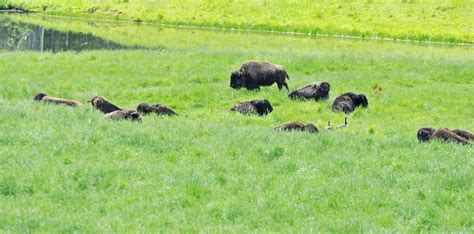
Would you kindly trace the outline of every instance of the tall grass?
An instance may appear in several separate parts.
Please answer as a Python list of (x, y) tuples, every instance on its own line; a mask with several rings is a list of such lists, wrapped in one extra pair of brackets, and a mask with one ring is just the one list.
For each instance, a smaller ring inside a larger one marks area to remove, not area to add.
[[(61, 29), (66, 23), (75, 31), (88, 32), (123, 43), (139, 43), (164, 46), (165, 50), (67, 52), (63, 53), (0, 52), (0, 169), (0, 229), (9, 232), (124, 232), (139, 231), (198, 232), (267, 232), (322, 231), (343, 232), (366, 231), (471, 231), (473, 227), (472, 215), (473, 173), (472, 148), (438, 142), (419, 144), (416, 139), (416, 128), (426, 125), (474, 130), (472, 118), (474, 106), (469, 98), (474, 90), (474, 66), (471, 47), (430, 46), (396, 43), (317, 39), (301, 37), (158, 28), (140, 25), (92, 24), (70, 21), (56, 24), (35, 19), (22, 18), (23, 22), (31, 21)], [(229, 88), (229, 74), (243, 62), (252, 59), (260, 59), (284, 65), (291, 76), (290, 89), (315, 81), (329, 81), (332, 85), (330, 100), (321, 103), (292, 101), (275, 87), (264, 87), (259, 93)], [(84, 102), (95, 95), (102, 95), (120, 106), (133, 108), (142, 101), (165, 103), (181, 114), (177, 118), (147, 116), (142, 123), (103, 120), (101, 113), (86, 105), (76, 109), (33, 102), (31, 97), (39, 91)], [(330, 112), (331, 100), (345, 91), (367, 93), (369, 101), (369, 109), (359, 109), (349, 117), (349, 129), (315, 134), (273, 132), (273, 126), (290, 121), (312, 122), (322, 129), (327, 120), (343, 123), (344, 114)], [(227, 110), (232, 104), (252, 98), (268, 98), (274, 106), (274, 112), (264, 118), (234, 114)], [(375, 86), (383, 87), (381, 96), (371, 93)]]

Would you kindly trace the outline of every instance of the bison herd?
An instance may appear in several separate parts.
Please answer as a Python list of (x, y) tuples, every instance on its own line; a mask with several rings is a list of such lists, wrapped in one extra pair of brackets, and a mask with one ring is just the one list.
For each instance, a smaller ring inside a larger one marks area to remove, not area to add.
[[(270, 86), (276, 83), (280, 91), (284, 86), (289, 91), (289, 87), (285, 80), (291, 79), (283, 66), (260, 61), (250, 61), (243, 64), (240, 69), (231, 73), (230, 80), (230, 87), (234, 89), (246, 88), (248, 90), (259, 90), (261, 86)], [(162, 104), (157, 104), (151, 105), (147, 103), (140, 103), (135, 110), (121, 108), (113, 104), (101, 96), (95, 96), (89, 102), (94, 108), (104, 113), (104, 118), (114, 120), (124, 120), (141, 121), (141, 115), (153, 114), (171, 116), (179, 116), (176, 112), (170, 108)], [(450, 130), (446, 128), (436, 129), (428, 127), (419, 128), (417, 135), (419, 142), (424, 142), (436, 139), (448, 142), (453, 142), (468, 145), (472, 145), (471, 141), (474, 139), (474, 135), (467, 131), (458, 129), (454, 130)], [(331, 86), (328, 82), (321, 82), (317, 83), (312, 83), (288, 93), (289, 99), (310, 100), (319, 101), (328, 99)], [(346, 114), (350, 114), (358, 107), (368, 108), (368, 101), (365, 94), (356, 94), (352, 92), (348, 92), (339, 96), (333, 101), (332, 108), (333, 113), (341, 111)], [(238, 112), (245, 114), (263, 116), (267, 115), (274, 110), (269, 100), (263, 99), (261, 100), (252, 100), (239, 103), (231, 107), (230, 111)], [(312, 123), (291, 122), (275, 127), (276, 130), (293, 131), (302, 131), (312, 133), (318, 133), (319, 129)], [(62, 104), (75, 107), (83, 105), (77, 101), (49, 96), (45, 93), (39, 93), (35, 95), (34, 100), (39, 101), (56, 104)], [(348, 126), (346, 117), (344, 123), (335, 127), (336, 129), (340, 128), (344, 128)], [(333, 130), (329, 121), (325, 128), (325, 130)], [(379, 86), (376, 91), (380, 92), (381, 88)]]

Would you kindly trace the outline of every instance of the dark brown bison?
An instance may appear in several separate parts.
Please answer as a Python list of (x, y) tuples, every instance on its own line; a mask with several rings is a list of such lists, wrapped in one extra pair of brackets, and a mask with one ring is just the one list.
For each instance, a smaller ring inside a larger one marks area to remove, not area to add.
[(463, 138), (469, 141), (473, 141), (474, 139), (474, 134), (468, 131), (460, 129), (453, 129), (455, 130), (450, 130), (450, 131)]
[(99, 110), (105, 114), (111, 113), (111, 112), (119, 110), (121, 110), (123, 109), (113, 104), (108, 101), (103, 97), (99, 96), (95, 96), (89, 101), (94, 108)]
[(125, 110), (121, 109), (123, 110), (116, 110), (111, 112), (104, 115), (104, 118), (114, 120), (124, 120), (141, 121), (141, 117), (139, 113), (137, 111), (133, 110)]
[(38, 93), (34, 96), (34, 100), (37, 101), (39, 101), (56, 104), (63, 104), (74, 107), (77, 107), (83, 105), (79, 102), (74, 100), (60, 98), (52, 97), (49, 96), (45, 93)]
[(147, 103), (142, 103), (138, 105), (137, 110), (139, 112), (143, 114), (147, 114), (154, 113), (159, 116), (162, 115), (175, 116), (179, 115), (177, 113), (170, 108), (164, 105), (160, 104), (151, 105)]
[(300, 122), (289, 122), (291, 123), (286, 123), (279, 126), (275, 127), (276, 130), (293, 131), (303, 131), (313, 133), (318, 133), (319, 131), (319, 130), (316, 126), (311, 123), (306, 124), (306, 125)]
[(271, 86), (276, 82), (278, 86), (279, 90), (281, 90), (283, 86), (288, 90), (289, 90), (288, 86), (285, 80), (290, 78), (289, 77), (283, 66), (259, 61), (250, 61), (243, 64), (240, 69), (231, 73), (230, 86), (234, 89), (239, 89), (243, 87), (247, 88), (249, 90), (259, 89), (261, 85), (262, 86)]
[(368, 102), (367, 98), (364, 94), (360, 94), (358, 95), (351, 92), (349, 92), (343, 94), (336, 98), (334, 102), (333, 101), (332, 109), (334, 112), (343, 111), (347, 114), (351, 113), (352, 112), (359, 106), (368, 107)]
[(316, 101), (322, 100), (326, 100), (329, 97), (330, 85), (328, 82), (322, 82), (320, 83), (315, 83), (309, 84), (299, 89), (292, 91), (288, 96), (289, 98), (296, 99), (304, 99), (308, 100), (313, 99)]
[(450, 142), (459, 143), (465, 145), (471, 145), (471, 144), (468, 140), (453, 132), (446, 128), (435, 129), (430, 127), (423, 127), (425, 128), (420, 128), (417, 133), (417, 137), (420, 143), (422, 142), (426, 142), (430, 141), (434, 139), (438, 139), (446, 142)]
[(266, 115), (274, 110), (270, 103), (267, 99), (263, 99), (265, 100), (254, 100), (242, 102), (238, 104), (237, 104), (230, 108), (230, 111), (234, 111), (239, 112), (245, 114), (257, 114), (261, 116)]

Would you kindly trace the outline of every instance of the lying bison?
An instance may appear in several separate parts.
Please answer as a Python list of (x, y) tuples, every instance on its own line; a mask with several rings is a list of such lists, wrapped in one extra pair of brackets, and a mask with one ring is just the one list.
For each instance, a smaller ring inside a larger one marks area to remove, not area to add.
[(77, 107), (83, 105), (79, 102), (74, 100), (59, 98), (55, 97), (51, 97), (46, 94), (47, 93), (40, 93), (42, 92), (35, 94), (34, 99), (35, 101), (39, 101), (56, 104), (62, 104), (74, 107)]
[(359, 106), (368, 107), (368, 102), (367, 98), (364, 94), (360, 94), (358, 95), (351, 92), (349, 92), (343, 94), (336, 98), (332, 106), (332, 109), (334, 112), (343, 111), (347, 114), (351, 113), (352, 112)]
[(330, 85), (328, 82), (322, 82), (320, 83), (315, 83), (309, 84), (299, 89), (292, 91), (288, 96), (289, 98), (296, 99), (304, 99), (308, 100), (313, 99), (316, 101), (322, 100), (326, 100), (329, 97)]
[(243, 87), (249, 90), (259, 89), (261, 85), (262, 86), (271, 86), (276, 82), (278, 86), (279, 90), (281, 90), (283, 86), (288, 90), (289, 90), (288, 86), (285, 80), (289, 78), (288, 74), (282, 66), (260, 61), (250, 61), (243, 64), (240, 69), (231, 73), (230, 86), (234, 89), (239, 89)]
[(105, 114), (107, 114), (114, 111), (121, 110), (123, 109), (113, 104), (108, 101), (103, 97), (99, 96), (95, 96), (89, 101), (94, 108), (99, 110)]
[[(473, 134), (466, 131), (457, 129), (457, 131), (452, 131), (446, 128), (435, 129), (430, 127), (423, 127), (425, 128), (420, 128), (417, 133), (417, 137), (420, 143), (422, 142), (426, 142), (430, 141), (434, 139), (438, 139), (446, 142), (450, 142), (459, 143), (465, 145), (472, 145), (469, 138), (469, 134)], [(460, 132), (458, 131), (462, 131), (461, 135), (456, 134), (455, 132)], [(467, 133), (468, 135), (464, 135), (464, 137), (463, 138), (463, 133)]]
[(254, 100), (242, 102), (238, 104), (237, 104), (230, 108), (230, 111), (234, 111), (239, 112), (243, 114), (256, 114), (261, 116), (266, 115), (274, 110), (273, 109), (273, 108), (267, 99), (263, 99), (265, 100)]
[(137, 111), (133, 110), (115, 110), (117, 111), (113, 111), (104, 115), (104, 118), (114, 120), (126, 120), (139, 121), (140, 123), (141, 119), (140, 115)]
[(175, 116), (179, 115), (177, 113), (170, 108), (164, 105), (160, 104), (151, 105), (147, 103), (142, 103), (137, 107), (137, 111), (143, 114), (147, 114), (154, 113), (159, 116), (162, 115)]
[(286, 123), (279, 126), (275, 127), (276, 130), (293, 131), (301, 131), (313, 133), (318, 133), (319, 131), (319, 130), (316, 126), (311, 123), (307, 124), (306, 125), (300, 122), (289, 122), (291, 123)]

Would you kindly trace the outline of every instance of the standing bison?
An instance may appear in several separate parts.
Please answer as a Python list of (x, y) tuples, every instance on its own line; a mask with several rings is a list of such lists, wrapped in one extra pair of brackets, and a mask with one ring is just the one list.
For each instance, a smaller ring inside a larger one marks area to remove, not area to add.
[(253, 90), (258, 89), (262, 86), (271, 86), (276, 82), (278, 86), (279, 90), (281, 90), (283, 86), (288, 90), (289, 90), (288, 86), (285, 80), (290, 78), (289, 77), (283, 66), (259, 61), (250, 61), (243, 64), (240, 69), (231, 73), (230, 86), (234, 89), (239, 89), (243, 87), (249, 90)]
[(322, 100), (326, 100), (329, 97), (330, 85), (328, 82), (322, 82), (320, 83), (312, 83), (305, 86), (299, 89), (292, 91), (288, 96), (289, 98), (296, 99), (304, 99), (308, 100), (313, 99), (316, 101)]

